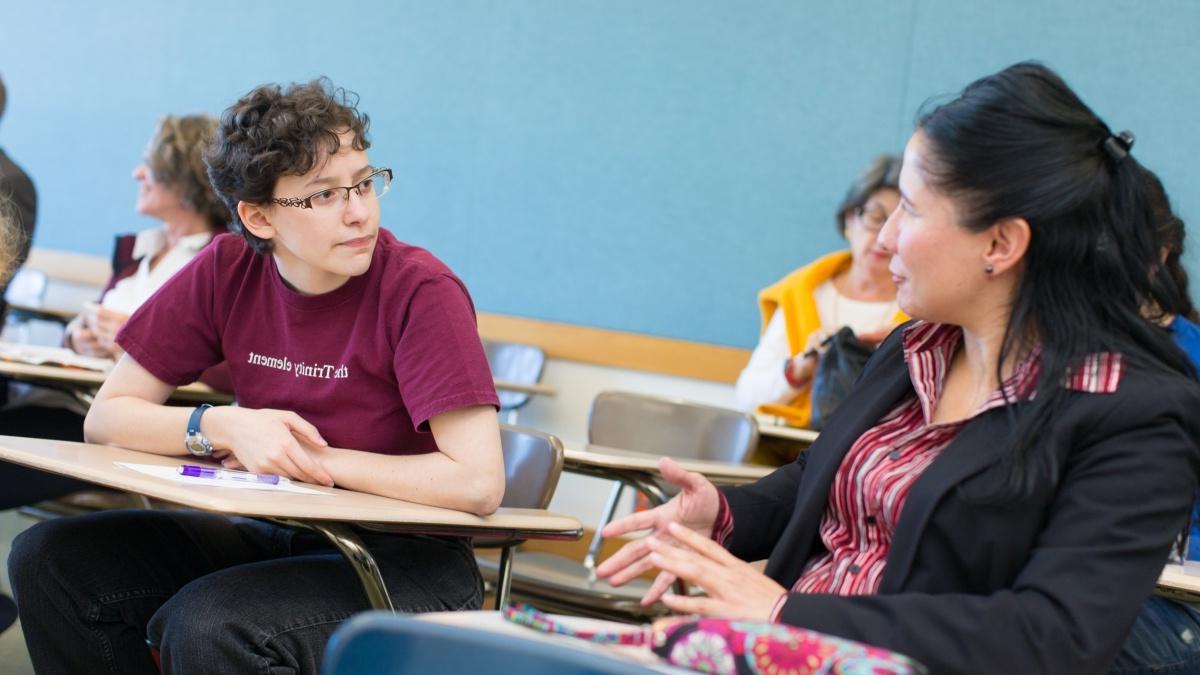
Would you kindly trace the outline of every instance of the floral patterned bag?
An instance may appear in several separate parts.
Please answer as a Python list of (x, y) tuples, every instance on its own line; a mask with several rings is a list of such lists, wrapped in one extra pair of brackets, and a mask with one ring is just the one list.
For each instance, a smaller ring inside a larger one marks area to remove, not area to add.
[(575, 630), (527, 605), (511, 603), (503, 610), (506, 620), (545, 632), (561, 634), (601, 644), (646, 646), (671, 665), (700, 672), (722, 675), (779, 675), (787, 672), (802, 675), (903, 675), (928, 673), (923, 666), (907, 657), (887, 650), (786, 625), (711, 618), (685, 619), (657, 629), (652, 626), (632, 627), (628, 630), (600, 632)]

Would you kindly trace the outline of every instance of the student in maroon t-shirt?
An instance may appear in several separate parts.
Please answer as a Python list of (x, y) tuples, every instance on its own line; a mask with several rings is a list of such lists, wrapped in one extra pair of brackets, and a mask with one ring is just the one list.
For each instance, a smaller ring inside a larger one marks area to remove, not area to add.
[[(380, 225), (379, 199), (389, 186), (392, 172), (369, 162), (366, 119), (345, 92), (320, 79), (303, 85), (257, 87), (227, 110), (207, 161), (213, 186), (234, 212), (235, 234), (220, 236), (133, 315), (117, 338), (126, 353), (98, 394), (84, 425), (89, 440), (168, 455), (209, 454), (234, 467), (484, 514), (494, 511), (502, 498), (504, 477), (493, 382), (477, 333), (472, 303), (462, 282), (429, 252), (402, 243)], [(352, 570), (321, 538), (304, 531), (264, 522), (191, 512), (126, 511), (44, 522), (15, 541), (10, 571), (34, 668), (48, 672), (156, 672), (147, 642), (160, 648), (163, 672), (219, 673), (273, 670), (317, 672), (326, 639), (340, 621), (367, 606)], [(399, 611), (475, 609), (481, 604), (481, 583), (469, 543), (459, 538), (363, 535)], [(187, 409), (162, 405), (171, 391), (222, 360), (229, 362), (239, 406)]]

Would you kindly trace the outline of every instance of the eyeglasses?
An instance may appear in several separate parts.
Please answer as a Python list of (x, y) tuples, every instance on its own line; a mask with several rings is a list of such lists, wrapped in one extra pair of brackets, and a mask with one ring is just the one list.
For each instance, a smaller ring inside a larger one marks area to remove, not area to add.
[(331, 210), (350, 200), (350, 190), (354, 191), (362, 198), (378, 199), (388, 192), (393, 172), (388, 168), (380, 168), (353, 186), (325, 188), (302, 198), (297, 197), (273, 198), (270, 201), (281, 206), (320, 210)]
[(881, 209), (872, 209), (868, 210), (866, 207), (860, 206), (855, 208), (854, 212), (860, 225), (865, 232), (876, 235), (881, 231), (890, 215)]

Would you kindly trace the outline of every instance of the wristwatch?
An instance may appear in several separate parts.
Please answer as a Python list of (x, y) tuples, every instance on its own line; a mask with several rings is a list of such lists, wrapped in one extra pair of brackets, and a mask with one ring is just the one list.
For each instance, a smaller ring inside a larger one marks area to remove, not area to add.
[(202, 404), (193, 411), (188, 422), (184, 443), (189, 453), (196, 456), (211, 456), (214, 451), (213, 445), (200, 431), (201, 418), (206, 410), (213, 407), (209, 404)]

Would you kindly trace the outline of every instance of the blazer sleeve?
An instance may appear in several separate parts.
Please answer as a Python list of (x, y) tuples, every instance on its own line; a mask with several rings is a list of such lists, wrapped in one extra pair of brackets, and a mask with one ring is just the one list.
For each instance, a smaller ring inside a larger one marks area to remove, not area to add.
[(790, 520), (796, 505), (796, 496), (807, 460), (807, 452), (801, 452), (795, 461), (775, 471), (750, 485), (719, 488), (727, 500), (733, 522), (733, 530), (726, 546), (731, 553), (744, 560), (761, 560), (767, 558)]
[(1061, 476), (1028, 559), (1009, 587), (987, 593), (903, 593), (849, 597), (820, 594), (790, 594), (779, 615), (782, 622), (885, 647), (909, 655), (937, 672), (1081, 673), (1103, 672), (1120, 650), (1128, 630), (1159, 575), (1171, 545), (1179, 532), (1196, 488), (1198, 432), (1186, 410), (1196, 410), (1200, 399), (1190, 386), (1184, 391), (1141, 391), (1112, 403), (1098, 418), (1108, 420), (1089, 430), (1081, 428), (1065, 434), (1063, 442), (1078, 444), (1061, 465)]

